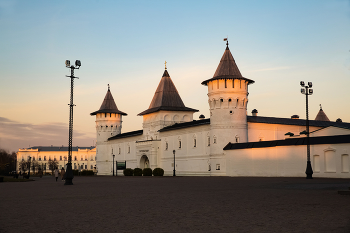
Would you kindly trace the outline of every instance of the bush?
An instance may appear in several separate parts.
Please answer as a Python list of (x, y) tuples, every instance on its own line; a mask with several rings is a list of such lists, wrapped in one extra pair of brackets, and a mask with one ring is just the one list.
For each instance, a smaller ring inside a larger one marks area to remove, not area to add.
[(134, 176), (142, 176), (142, 169), (138, 168), (135, 168), (134, 171)]
[(161, 168), (155, 168), (153, 171), (153, 175), (156, 176), (163, 176), (164, 174), (164, 170)]
[(124, 177), (125, 176), (133, 176), (134, 170), (130, 168), (127, 168), (123, 170)]
[(152, 169), (150, 168), (144, 168), (142, 172), (143, 174), (143, 176), (152, 176)]
[(94, 174), (93, 170), (82, 170), (81, 173), (82, 176), (93, 176)]

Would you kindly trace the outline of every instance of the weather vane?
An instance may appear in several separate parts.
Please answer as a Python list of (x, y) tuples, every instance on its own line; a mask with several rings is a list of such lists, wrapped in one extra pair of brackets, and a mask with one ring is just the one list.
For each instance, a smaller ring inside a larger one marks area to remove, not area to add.
[(226, 42), (227, 48), (229, 44), (228, 42), (228, 37), (224, 38), (223, 41), (227, 41)]
[(166, 64), (167, 64), (166, 60), (164, 64), (165, 64), (165, 70), (167, 70)]

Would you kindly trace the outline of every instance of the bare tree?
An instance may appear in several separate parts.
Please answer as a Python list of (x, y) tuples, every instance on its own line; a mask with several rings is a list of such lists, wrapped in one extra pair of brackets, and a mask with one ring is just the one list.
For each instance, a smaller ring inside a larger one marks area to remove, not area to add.
[(48, 163), (49, 168), (52, 172), (52, 175), (54, 171), (57, 167), (58, 169), (58, 162), (55, 160), (49, 160)]

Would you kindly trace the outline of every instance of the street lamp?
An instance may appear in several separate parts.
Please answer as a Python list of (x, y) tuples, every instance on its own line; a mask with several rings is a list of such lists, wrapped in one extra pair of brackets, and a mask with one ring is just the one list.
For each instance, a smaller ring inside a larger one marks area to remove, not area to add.
[(113, 176), (115, 176), (114, 167), (114, 161), (115, 155), (113, 153)]
[(30, 174), (30, 168), (31, 162), (31, 158), (29, 155), (28, 159), (29, 167), (28, 178), (29, 180)]
[(176, 176), (175, 171), (175, 150), (173, 150), (174, 158), (174, 163), (173, 176)]
[(71, 75), (69, 76), (66, 75), (66, 77), (70, 77), (71, 79), (71, 85), (70, 100), (70, 104), (68, 104), (70, 108), (69, 125), (69, 139), (68, 154), (68, 158), (67, 169), (65, 175), (65, 185), (73, 185), (72, 180), (74, 177), (72, 169), (72, 161), (71, 163), (72, 157), (72, 149), (73, 129), (73, 106), (74, 108), (73, 100), (73, 96), (74, 78), (78, 78), (79, 77), (74, 77), (74, 70), (80, 68), (81, 64), (80, 60), (76, 60), (75, 62), (75, 66), (71, 65), (69, 60), (66, 60), (65, 65), (66, 63), (66, 67), (71, 69)]
[(308, 95), (313, 95), (312, 82), (308, 82), (308, 86), (305, 85), (304, 81), (301, 81), (300, 84), (302, 88), (301, 89), (301, 93), (305, 95), (306, 95), (306, 126), (307, 144), (307, 163), (306, 172), (305, 172), (307, 176), (306, 179), (312, 179), (312, 176), (313, 172), (310, 160), (310, 147), (309, 135), (310, 133), (309, 128), (309, 124), (308, 105)]

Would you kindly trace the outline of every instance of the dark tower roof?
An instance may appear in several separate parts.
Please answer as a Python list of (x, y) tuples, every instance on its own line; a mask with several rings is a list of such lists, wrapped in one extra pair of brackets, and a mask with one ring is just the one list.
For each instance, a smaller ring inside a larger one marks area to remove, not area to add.
[(228, 46), (228, 42), (227, 41), (227, 46), (225, 51), (222, 57), (214, 75), (213, 78), (204, 81), (200, 84), (206, 85), (210, 81), (222, 79), (239, 79), (248, 81), (248, 84), (254, 83), (254, 81), (246, 78), (242, 76), (234, 59), (230, 51)]
[(106, 94), (103, 102), (99, 110), (94, 112), (90, 113), (90, 115), (95, 115), (99, 113), (114, 113), (123, 115), (127, 115), (127, 114), (121, 111), (119, 111), (116, 105), (112, 95), (110, 91), (109, 84), (108, 86), (108, 90)]
[(151, 103), (148, 109), (138, 114), (139, 116), (144, 115), (162, 110), (171, 111), (185, 111), (198, 112), (198, 110), (186, 107), (183, 102), (174, 84), (171, 79), (167, 70), (165, 69), (164, 73), (155, 93)]
[(329, 119), (322, 109), (322, 107), (320, 104), (320, 109), (315, 119), (317, 121), (330, 121)]

